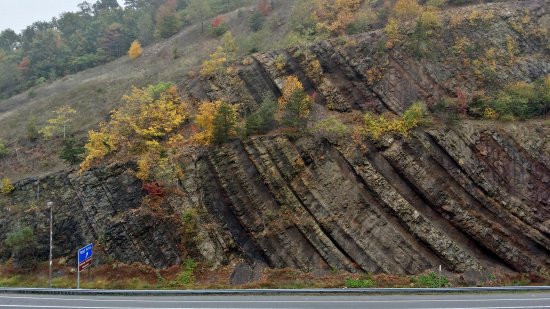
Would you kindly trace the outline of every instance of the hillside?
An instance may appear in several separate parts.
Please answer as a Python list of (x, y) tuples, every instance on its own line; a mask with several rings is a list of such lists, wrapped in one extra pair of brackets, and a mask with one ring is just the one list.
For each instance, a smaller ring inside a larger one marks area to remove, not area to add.
[[(448, 7), (439, 12), (442, 25), (425, 37), (392, 36), (387, 27), (298, 46), (251, 54), (230, 62), (227, 72), (206, 77), (198, 73), (197, 64), (206, 57), (171, 59), (171, 47), (197, 37), (197, 44), (187, 47), (213, 50), (220, 43), (213, 39), (198, 39), (196, 25), (169, 40), (146, 49), (145, 54), (135, 62), (124, 59), (74, 75), (40, 88), (34, 100), (23, 94), (1, 102), (0, 138), (14, 140), (24, 135), (20, 120), (31, 113), (47, 118), (46, 112), (70, 99), (79, 109), (76, 120), (81, 134), (109, 116), (109, 111), (121, 102), (105, 100), (128, 92), (129, 86), (175, 80), (191, 118), (180, 129), (187, 133), (197, 129), (193, 121), (204, 102), (222, 100), (238, 105), (242, 118), (261, 108), (264, 97), (284, 97), (286, 80), (295, 75), (313, 102), (307, 123), (297, 132), (276, 128), (265, 134), (237, 135), (221, 144), (204, 147), (186, 144), (177, 148), (183, 173), (176, 178), (176, 185), (156, 193), (135, 176), (139, 169), (134, 157), (118, 153), (86, 172), (52, 163), (53, 151), (37, 154), (50, 163), (28, 168), (14, 163), (23, 159), (12, 156), (1, 163), (2, 173), (15, 179), (31, 176), (14, 183), (14, 191), (0, 197), (0, 235), (6, 235), (23, 221), (36, 233), (36, 257), (46, 261), (46, 201), (53, 201), (57, 208), (55, 228), (55, 256), (70, 259), (78, 245), (94, 240), (101, 249), (102, 259), (145, 264), (155, 268), (167, 268), (191, 258), (212, 270), (230, 268), (226, 281), (236, 285), (260, 279), (265, 269), (291, 268), (305, 273), (326, 274), (336, 272), (415, 275), (436, 269), (440, 264), (448, 274), (459, 274), (471, 284), (481, 284), (489, 276), (499, 273), (513, 274), (524, 273), (548, 280), (550, 261), (550, 129), (548, 114), (541, 113), (529, 120), (520, 120), (521, 114), (493, 115), (500, 105), (487, 105), (492, 95), (504, 89), (535, 89), (550, 73), (550, 1), (531, 0)], [(354, 134), (369, 117), (406, 115), (415, 102), (423, 102), (431, 114), (430, 121), (403, 134), (387, 134), (378, 139)], [(23, 260), (29, 254), (16, 255), (6, 244), (0, 242), (0, 261)], [(317, 129), (324, 120), (334, 118), (346, 128), (344, 133)], [(240, 13), (234, 12), (227, 17), (237, 27)], [(35, 176), (55, 168), (58, 172)]]

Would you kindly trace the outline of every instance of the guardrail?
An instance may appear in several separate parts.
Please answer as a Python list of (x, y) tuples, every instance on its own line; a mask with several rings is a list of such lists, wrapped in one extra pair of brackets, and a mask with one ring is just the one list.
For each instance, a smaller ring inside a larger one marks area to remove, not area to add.
[(285, 295), (364, 295), (387, 294), (436, 294), (459, 293), (505, 293), (528, 292), (550, 292), (550, 286), (507, 286), (503, 287), (473, 287), (451, 288), (377, 288), (357, 289), (353, 288), (331, 289), (250, 289), (218, 290), (101, 290), (79, 289), (57, 289), (35, 288), (0, 288), (0, 294), (30, 294), (53, 295), (85, 295), (108, 296), (206, 296), (210, 295), (227, 296), (241, 296), (245, 295), (254, 296)]

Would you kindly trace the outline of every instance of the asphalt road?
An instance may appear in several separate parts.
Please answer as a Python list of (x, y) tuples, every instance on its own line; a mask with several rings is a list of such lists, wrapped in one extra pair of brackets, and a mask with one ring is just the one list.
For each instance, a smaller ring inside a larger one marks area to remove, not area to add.
[(489, 309), (550, 308), (550, 293), (520, 293), (516, 294), (464, 294), (442, 295), (400, 295), (378, 296), (196, 296), (174, 297), (153, 297), (73, 296), (51, 295), (47, 296), (15, 294), (0, 294), (0, 308), (60, 308), (108, 309), (131, 308), (137, 309), (146, 308), (276, 308), (378, 308), (382, 309), (393, 308), (406, 308), (410, 309), (427, 308), (462, 308)]

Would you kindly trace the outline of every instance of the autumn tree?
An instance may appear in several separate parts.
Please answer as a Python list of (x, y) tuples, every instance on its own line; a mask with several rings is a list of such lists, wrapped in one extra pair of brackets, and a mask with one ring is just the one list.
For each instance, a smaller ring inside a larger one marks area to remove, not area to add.
[(176, 0), (166, 0), (158, 9), (156, 15), (156, 30), (157, 36), (163, 38), (167, 38), (177, 33), (181, 27), (181, 21), (179, 15), (177, 11), (177, 4)]
[(229, 31), (224, 34), (224, 35), (222, 39), (222, 47), (225, 53), (230, 60), (233, 60), (236, 56), (238, 51), (238, 47), (232, 34), (230, 31)]
[(139, 41), (138, 40), (134, 40), (131, 45), (129, 51), (128, 49), (128, 54), (131, 60), (132, 59), (136, 59), (142, 55), (143, 51), (142, 47)]
[(200, 128), (200, 132), (195, 134), (194, 139), (197, 142), (204, 145), (208, 145), (214, 143), (218, 144), (226, 141), (231, 137), (236, 136), (236, 129), (238, 114), (238, 106), (219, 100), (214, 102), (204, 102), (199, 106), (199, 110), (194, 123)]
[(315, 0), (315, 9), (313, 13), (314, 18), (318, 21), (316, 26), (318, 30), (336, 34), (343, 34), (351, 23), (353, 22), (360, 8), (361, 2), (360, 0)]
[(311, 106), (313, 102), (310, 96), (305, 92), (302, 84), (296, 76), (289, 76), (286, 80), (283, 87), (281, 96), (278, 101), (278, 110), (276, 116), (277, 120), (284, 126), (291, 127), (303, 127), (308, 119)]
[(187, 14), (192, 21), (201, 23), (201, 33), (204, 33), (204, 23), (207, 18), (212, 14), (212, 10), (209, 5), (207, 1), (201, 0), (190, 0), (186, 9)]
[(101, 125), (99, 129), (89, 132), (89, 139), (86, 145), (86, 157), (80, 168), (84, 171), (104, 159), (107, 155), (119, 152), (138, 155), (138, 176), (144, 180), (155, 177), (155, 173), (150, 168), (155, 161), (161, 162), (166, 152), (161, 142), (171, 139), (176, 136), (175, 132), (187, 118), (184, 104), (179, 96), (177, 87), (169, 83), (162, 83), (142, 88), (133, 88), (131, 92), (123, 97), (124, 105), (113, 113), (109, 123)]
[(5, 194), (3, 195), (8, 195), (12, 192), (13, 192), (15, 188), (14, 187), (11, 182), (9, 178), (5, 177), (4, 177), (1, 182), (0, 193)]
[(390, 17), (385, 27), (385, 31), (388, 38), (386, 47), (391, 48), (398, 43), (402, 43), (404, 39), (409, 35), (411, 39), (406, 42), (411, 49), (418, 55), (421, 55), (428, 50), (427, 42), (431, 36), (435, 35), (437, 30), (442, 26), (439, 16), (437, 14), (437, 7), (428, 5), (424, 6), (420, 5), (417, 0), (397, 0), (391, 12)]
[(371, 113), (364, 114), (364, 132), (366, 136), (376, 141), (386, 134), (399, 134), (405, 137), (407, 137), (412, 129), (428, 123), (428, 113), (425, 104), (421, 102), (415, 102), (399, 117), (391, 114), (383, 115), (375, 115)]
[(72, 117), (78, 112), (70, 106), (66, 105), (66, 106), (61, 107), (54, 112), (57, 116), (48, 120), (47, 121), (48, 125), (41, 129), (40, 132), (45, 138), (49, 139), (53, 137), (62, 132), (63, 136), (63, 140), (65, 140), (67, 133), (67, 129), (72, 121)]
[(228, 60), (227, 55), (223, 48), (220, 45), (215, 52), (211, 54), (209, 58), (202, 63), (201, 68), (200, 74), (203, 78), (207, 78), (212, 77), (216, 75), (222, 74), (227, 71), (225, 66)]

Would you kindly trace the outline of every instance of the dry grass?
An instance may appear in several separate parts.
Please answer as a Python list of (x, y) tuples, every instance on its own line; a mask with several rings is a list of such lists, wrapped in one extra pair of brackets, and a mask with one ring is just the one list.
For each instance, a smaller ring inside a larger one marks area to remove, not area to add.
[[(359, 279), (371, 279), (374, 283), (374, 287), (382, 288), (393, 287), (414, 287), (415, 276), (379, 274), (375, 275), (363, 274), (353, 274), (337, 271), (330, 271), (323, 274), (307, 273), (291, 269), (265, 269), (261, 277), (258, 281), (238, 286), (231, 286), (229, 279), (233, 270), (233, 266), (226, 266), (215, 269), (210, 269), (200, 264), (194, 273), (195, 281), (190, 284), (181, 284), (177, 282), (178, 274), (182, 271), (182, 267), (175, 266), (162, 270), (157, 270), (141, 264), (128, 265), (120, 263), (114, 263), (110, 265), (101, 265), (81, 273), (81, 287), (91, 289), (229, 289), (247, 289), (282, 288), (296, 289), (301, 288), (344, 288), (346, 278)], [(42, 263), (30, 274), (23, 274), (18, 272), (10, 262), (0, 266), (0, 287), (46, 287), (48, 283), (48, 263)], [(549, 285), (549, 279), (533, 274), (523, 274), (495, 273), (476, 285), (483, 286), (532, 285)], [(76, 288), (76, 274), (75, 269), (64, 264), (60, 265), (58, 259), (54, 263), (54, 275), (53, 286), (57, 288)], [(452, 286), (468, 286), (459, 275), (448, 275)]]

